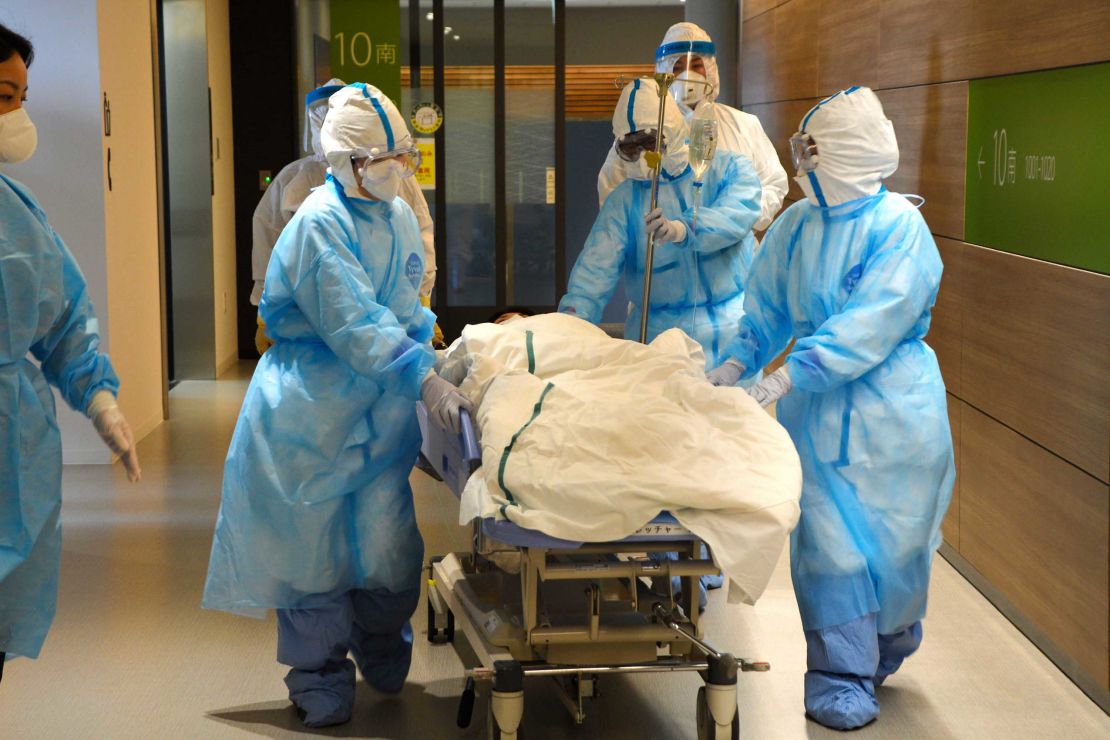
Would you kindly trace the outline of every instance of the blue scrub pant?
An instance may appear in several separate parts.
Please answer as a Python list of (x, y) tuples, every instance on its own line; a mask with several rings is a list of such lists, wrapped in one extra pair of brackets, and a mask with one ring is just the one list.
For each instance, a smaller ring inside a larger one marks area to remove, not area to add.
[[(321, 598), (318, 603), (309, 602), (307, 608), (277, 610), (278, 645), (277, 660), (291, 668), (285, 679), (290, 699), (302, 714), (306, 727), (320, 727), (343, 723), (350, 719), (355, 693), (355, 666), (372, 687), (387, 694), (401, 691), (410, 667), (413, 635), (409, 619), (418, 604), (420, 588), (397, 592), (382, 589), (350, 591), (337, 597)], [(355, 658), (353, 663), (348, 657), (348, 651)]]
[(878, 635), (876, 614), (872, 613), (846, 623), (816, 630), (806, 630), (808, 672), (805, 677), (805, 707), (808, 714), (819, 723), (835, 729), (845, 730), (865, 726), (879, 715), (879, 705), (875, 697), (875, 688), (900, 667), (901, 663), (919, 647), (922, 637), (921, 623), (917, 622), (890, 635)]

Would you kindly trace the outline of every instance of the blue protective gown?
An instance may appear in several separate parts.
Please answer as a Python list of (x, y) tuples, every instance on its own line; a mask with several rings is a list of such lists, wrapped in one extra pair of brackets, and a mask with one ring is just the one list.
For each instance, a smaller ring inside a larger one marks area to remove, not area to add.
[(795, 388), (778, 402), (777, 415), (797, 446), (804, 470), (800, 521), (791, 538), (792, 576), (805, 630), (820, 630), (875, 613), (877, 633), (893, 636), (924, 617), (931, 562), (955, 477), (945, 389), (935, 355), (924, 341), (943, 269), (939, 254), (924, 219), (903, 196), (885, 191), (827, 209), (802, 201), (790, 206), (770, 228), (751, 270), (739, 334), (727, 350), (752, 373), (764, 367), (796, 339), (786, 363)]
[[(760, 214), (761, 184), (750, 162), (741, 155), (719, 151), (706, 174), (696, 233), (691, 229), (694, 183), (690, 168), (677, 178), (661, 177), (657, 202), (667, 219), (684, 221), (688, 235), (682, 243), (656, 244), (647, 341), (670, 328), (679, 327), (698, 342), (706, 352), (707, 370), (723, 362), (725, 347), (735, 336), (743, 308), (744, 288), (757, 243), (751, 231)], [(625, 326), (625, 338), (638, 340), (647, 242), (644, 218), (649, 211), (651, 182), (644, 180), (626, 180), (608, 196), (577, 260), (559, 310), (574, 309), (576, 316), (597, 324), (621, 277), (632, 305)]]
[(84, 413), (93, 395), (100, 389), (118, 393), (119, 382), (107, 356), (100, 352), (97, 321), (78, 265), (27, 188), (0, 174), (0, 448), (0, 652), (37, 658), (55, 613), (61, 546), (61, 441), (55, 414), (54, 398), (47, 382), (57, 387), (69, 406)]
[(228, 610), (313, 608), (357, 589), (384, 589), (395, 593), (418, 587), (424, 547), (416, 523), (408, 477), (421, 439), (414, 410), (423, 379), (435, 360), (429, 344), (435, 317), (420, 305), (418, 291), (423, 274), (423, 246), (412, 209), (398, 199), (387, 203), (349, 199), (332, 176), (309, 196), (280, 236), (268, 267), (260, 313), (275, 344), (260, 360), (245, 397), (225, 465), (222, 499), (204, 594), (205, 607)]

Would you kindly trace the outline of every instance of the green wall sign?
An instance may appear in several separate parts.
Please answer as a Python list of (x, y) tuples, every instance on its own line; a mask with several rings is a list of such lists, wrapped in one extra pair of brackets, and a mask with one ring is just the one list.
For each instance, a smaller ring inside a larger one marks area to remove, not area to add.
[(399, 0), (330, 0), (331, 48), (331, 74), (349, 83), (364, 82), (376, 86), (399, 106), (401, 105), (401, 75), (400, 12)]
[(1110, 145), (1106, 144), (1110, 115), (1110, 62), (1094, 65), (971, 81), (969, 87), (965, 222), (966, 242), (1102, 273), (1110, 273)]

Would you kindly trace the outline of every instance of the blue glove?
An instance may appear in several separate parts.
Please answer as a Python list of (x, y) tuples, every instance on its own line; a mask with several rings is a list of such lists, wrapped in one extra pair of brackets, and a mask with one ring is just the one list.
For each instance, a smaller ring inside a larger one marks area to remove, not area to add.
[(743, 365), (734, 359), (728, 359), (720, 366), (706, 373), (707, 380), (714, 386), (734, 386), (739, 380), (745, 369)]
[(762, 407), (766, 407), (775, 402), (788, 393), (794, 387), (786, 366), (780, 368), (748, 390), (749, 395), (753, 397)]

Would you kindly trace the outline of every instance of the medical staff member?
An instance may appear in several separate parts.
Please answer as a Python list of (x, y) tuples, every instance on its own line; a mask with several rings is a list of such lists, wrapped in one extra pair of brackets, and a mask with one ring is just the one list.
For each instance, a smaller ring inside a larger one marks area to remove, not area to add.
[[(132, 482), (138, 481), (141, 473), (132, 432), (116, 402), (120, 382), (107, 355), (99, 351), (98, 325), (81, 270), (30, 191), (6, 175), (0, 173), (0, 447), (0, 638), (0, 680), (5, 659), (17, 656), (37, 658), (55, 614), (60, 564), (61, 442), (50, 383), (73, 409), (86, 413), (109, 448), (120, 457)], [(25, 108), (33, 46), (29, 40), (0, 25), (0, 165), (21, 163), (32, 156), (37, 146), (37, 132)]]
[[(255, 210), (253, 218), (252, 272), (254, 283), (250, 299), (251, 305), (258, 306), (261, 299), (267, 267), (275, 245), (283, 229), (313, 189), (323, 185), (326, 176), (327, 164), (320, 142), (320, 132), (328, 107), (328, 98), (345, 86), (342, 80), (334, 78), (307, 95), (305, 101), (305, 148), (311, 147), (312, 153), (285, 166), (268, 186)], [(427, 202), (415, 178), (404, 178), (399, 195), (410, 205), (417, 218), (424, 247), (425, 270), (420, 291), (424, 307), (430, 306), (430, 297), (435, 284), (436, 266), (434, 244), (434, 227)], [(255, 339), (256, 348), (261, 355), (272, 343), (266, 335), (264, 323), (259, 315)]]
[[(669, 28), (656, 52), (656, 71), (662, 73), (673, 73), (679, 77), (670, 89), (686, 121), (692, 120), (696, 108), (704, 103), (712, 104), (718, 119), (718, 150), (744, 155), (753, 165), (762, 187), (759, 216), (753, 228), (758, 232), (766, 229), (780, 209), (788, 188), (787, 176), (772, 145), (757, 117), (715, 101), (721, 89), (714, 45), (709, 35), (695, 23), (681, 22)], [(599, 201), (600, 205), (626, 176), (615, 149), (610, 149), (598, 178)]]
[(724, 350), (736, 334), (743, 311), (744, 287), (756, 243), (752, 230), (759, 217), (761, 186), (749, 160), (730, 152), (718, 152), (704, 179), (703, 199), (693, 228), (693, 175), (689, 166), (686, 125), (673, 100), (665, 95), (664, 144), (657, 208), (649, 214), (652, 171), (642, 154), (654, 148), (660, 101), (655, 81), (641, 78), (628, 84), (622, 92), (613, 117), (614, 149), (618, 154), (624, 179), (603, 205), (575, 265), (559, 309), (596, 324), (622, 276), (631, 304), (624, 331), (625, 338), (638, 340), (648, 232), (655, 234), (655, 245), (648, 341), (669, 328), (680, 327), (703, 347), (710, 368), (725, 360)]
[(795, 340), (784, 366), (750, 390), (763, 406), (778, 401), (777, 416), (792, 436), (802, 460), (804, 481), (800, 521), (791, 538), (791, 569), (809, 652), (804, 708), (819, 723), (841, 730), (866, 725), (880, 714), (874, 690), (920, 645), (931, 565), (955, 476), (944, 386), (935, 354), (924, 341), (943, 270), (939, 253), (923, 217), (904, 196), (886, 191), (881, 182), (896, 171), (899, 155), (894, 129), (873, 91), (855, 86), (827, 98), (808, 112), (791, 142), (798, 182), (807, 198), (789, 207), (768, 231), (751, 273), (738, 337), (728, 347), (729, 360), (708, 375), (713, 382), (726, 385), (765, 366)]
[(437, 422), (458, 427), (458, 412), (467, 402), (451, 385), (431, 372), (435, 356), (429, 344), (435, 317), (420, 304), (419, 291), (424, 272), (423, 246), (413, 210), (397, 195), (418, 164), (418, 153), (394, 103), (375, 87), (357, 83), (332, 94), (320, 141), (330, 167), (325, 185), (313, 191), (282, 233), (268, 267), (260, 312), (275, 343), (263, 356), (248, 388), (226, 461), (222, 497), (204, 595), (204, 607), (248, 614), (277, 609), (277, 659), (291, 668), (285, 680), (292, 700), (308, 727), (345, 723), (350, 718), (355, 690), (355, 664), (370, 685), (382, 692), (399, 693), (409, 670), (412, 647), (410, 617), (418, 601), (423, 553), (408, 478), (421, 441), (414, 406), (422, 394)]

